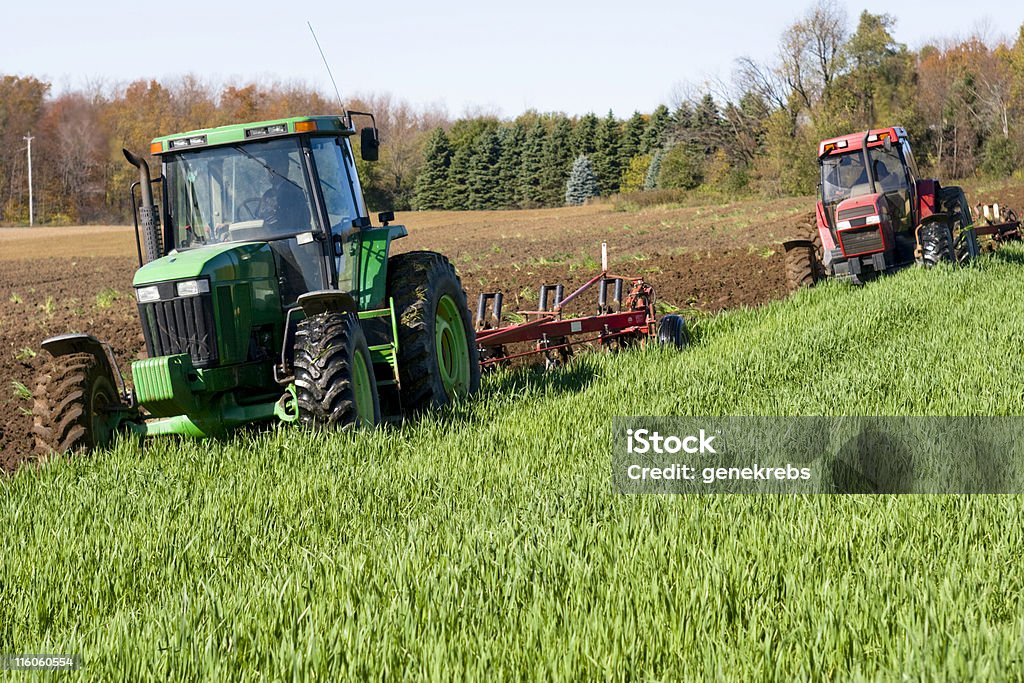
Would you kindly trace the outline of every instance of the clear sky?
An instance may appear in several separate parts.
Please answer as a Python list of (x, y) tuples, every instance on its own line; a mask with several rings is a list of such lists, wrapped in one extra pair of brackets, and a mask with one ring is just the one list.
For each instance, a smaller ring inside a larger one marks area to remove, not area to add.
[[(520, 0), (499, 4), (481, 0), (456, 0), (311, 3), (283, 0), (252, 0), (235, 4), (186, 0), (129, 3), (106, 0), (8, 0), (0, 15), (0, 73), (37, 76), (53, 82), (56, 91), (100, 80), (111, 84), (141, 78), (168, 78), (193, 72), (215, 83), (236, 80), (300, 80), (330, 92), (329, 81), (305, 22), (312, 21), (343, 94), (387, 92), (418, 105), (442, 103), (453, 116), (478, 107), (511, 117), (528, 108), (574, 114), (612, 109), (621, 117), (670, 102), (677, 84), (730, 76), (734, 59), (745, 54), (764, 61), (773, 57), (780, 33), (812, 4), (810, 0), (749, 1), (637, 0)], [(1024, 19), (1024, 5), (1017, 0), (906, 0), (898, 4), (881, 0), (846, 1), (852, 31), (860, 10), (896, 15), (895, 38), (915, 49), (932, 39), (984, 28), (989, 35), (1015, 37)]]

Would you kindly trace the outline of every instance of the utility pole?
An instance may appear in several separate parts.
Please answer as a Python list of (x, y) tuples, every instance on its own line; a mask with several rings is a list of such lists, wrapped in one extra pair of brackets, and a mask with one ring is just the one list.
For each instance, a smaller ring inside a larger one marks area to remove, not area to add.
[(30, 133), (22, 139), (27, 140), (28, 172), (29, 208), (30, 227), (34, 226), (33, 186), (32, 177), (32, 159), (31, 144), (34, 137)]

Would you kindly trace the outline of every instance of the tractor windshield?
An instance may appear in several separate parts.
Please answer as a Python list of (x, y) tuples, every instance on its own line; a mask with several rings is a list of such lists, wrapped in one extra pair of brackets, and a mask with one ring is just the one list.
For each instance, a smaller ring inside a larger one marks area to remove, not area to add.
[[(821, 160), (821, 177), (822, 201), (833, 216), (836, 205), (847, 199), (871, 193), (871, 186), (862, 151), (858, 150), (827, 157)], [(897, 223), (907, 214), (909, 197), (907, 173), (897, 147), (887, 149), (883, 146), (868, 148), (868, 157), (872, 166), (871, 170), (875, 181), (875, 191), (886, 196)]]
[(827, 204), (835, 205), (848, 198), (870, 193), (870, 185), (862, 154), (859, 150), (845, 154), (832, 156), (824, 158), (821, 163), (823, 202)]
[(274, 140), (190, 151), (167, 156), (165, 165), (170, 219), (175, 248), (184, 249), (222, 242), (275, 240), (314, 230), (310, 190), (303, 167), (298, 138), (285, 138)]

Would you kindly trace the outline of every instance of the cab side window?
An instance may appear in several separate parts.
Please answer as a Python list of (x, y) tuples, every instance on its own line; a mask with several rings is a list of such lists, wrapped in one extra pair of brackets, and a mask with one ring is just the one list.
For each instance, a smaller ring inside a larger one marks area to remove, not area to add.
[(335, 137), (316, 137), (311, 140), (312, 150), (332, 234), (339, 235), (346, 233), (351, 227), (352, 221), (358, 216), (349, 178), (341, 148)]

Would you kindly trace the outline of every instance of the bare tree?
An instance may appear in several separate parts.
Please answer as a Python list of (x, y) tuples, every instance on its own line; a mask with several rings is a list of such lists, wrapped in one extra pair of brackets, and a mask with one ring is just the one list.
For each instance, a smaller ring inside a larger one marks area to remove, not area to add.
[(844, 67), (843, 48), (848, 36), (848, 20), (844, 8), (833, 0), (818, 0), (817, 4), (811, 7), (802, 19), (793, 24), (783, 33), (780, 43), (779, 64), (777, 68), (778, 77), (799, 99), (802, 106), (809, 109), (814, 106)]

